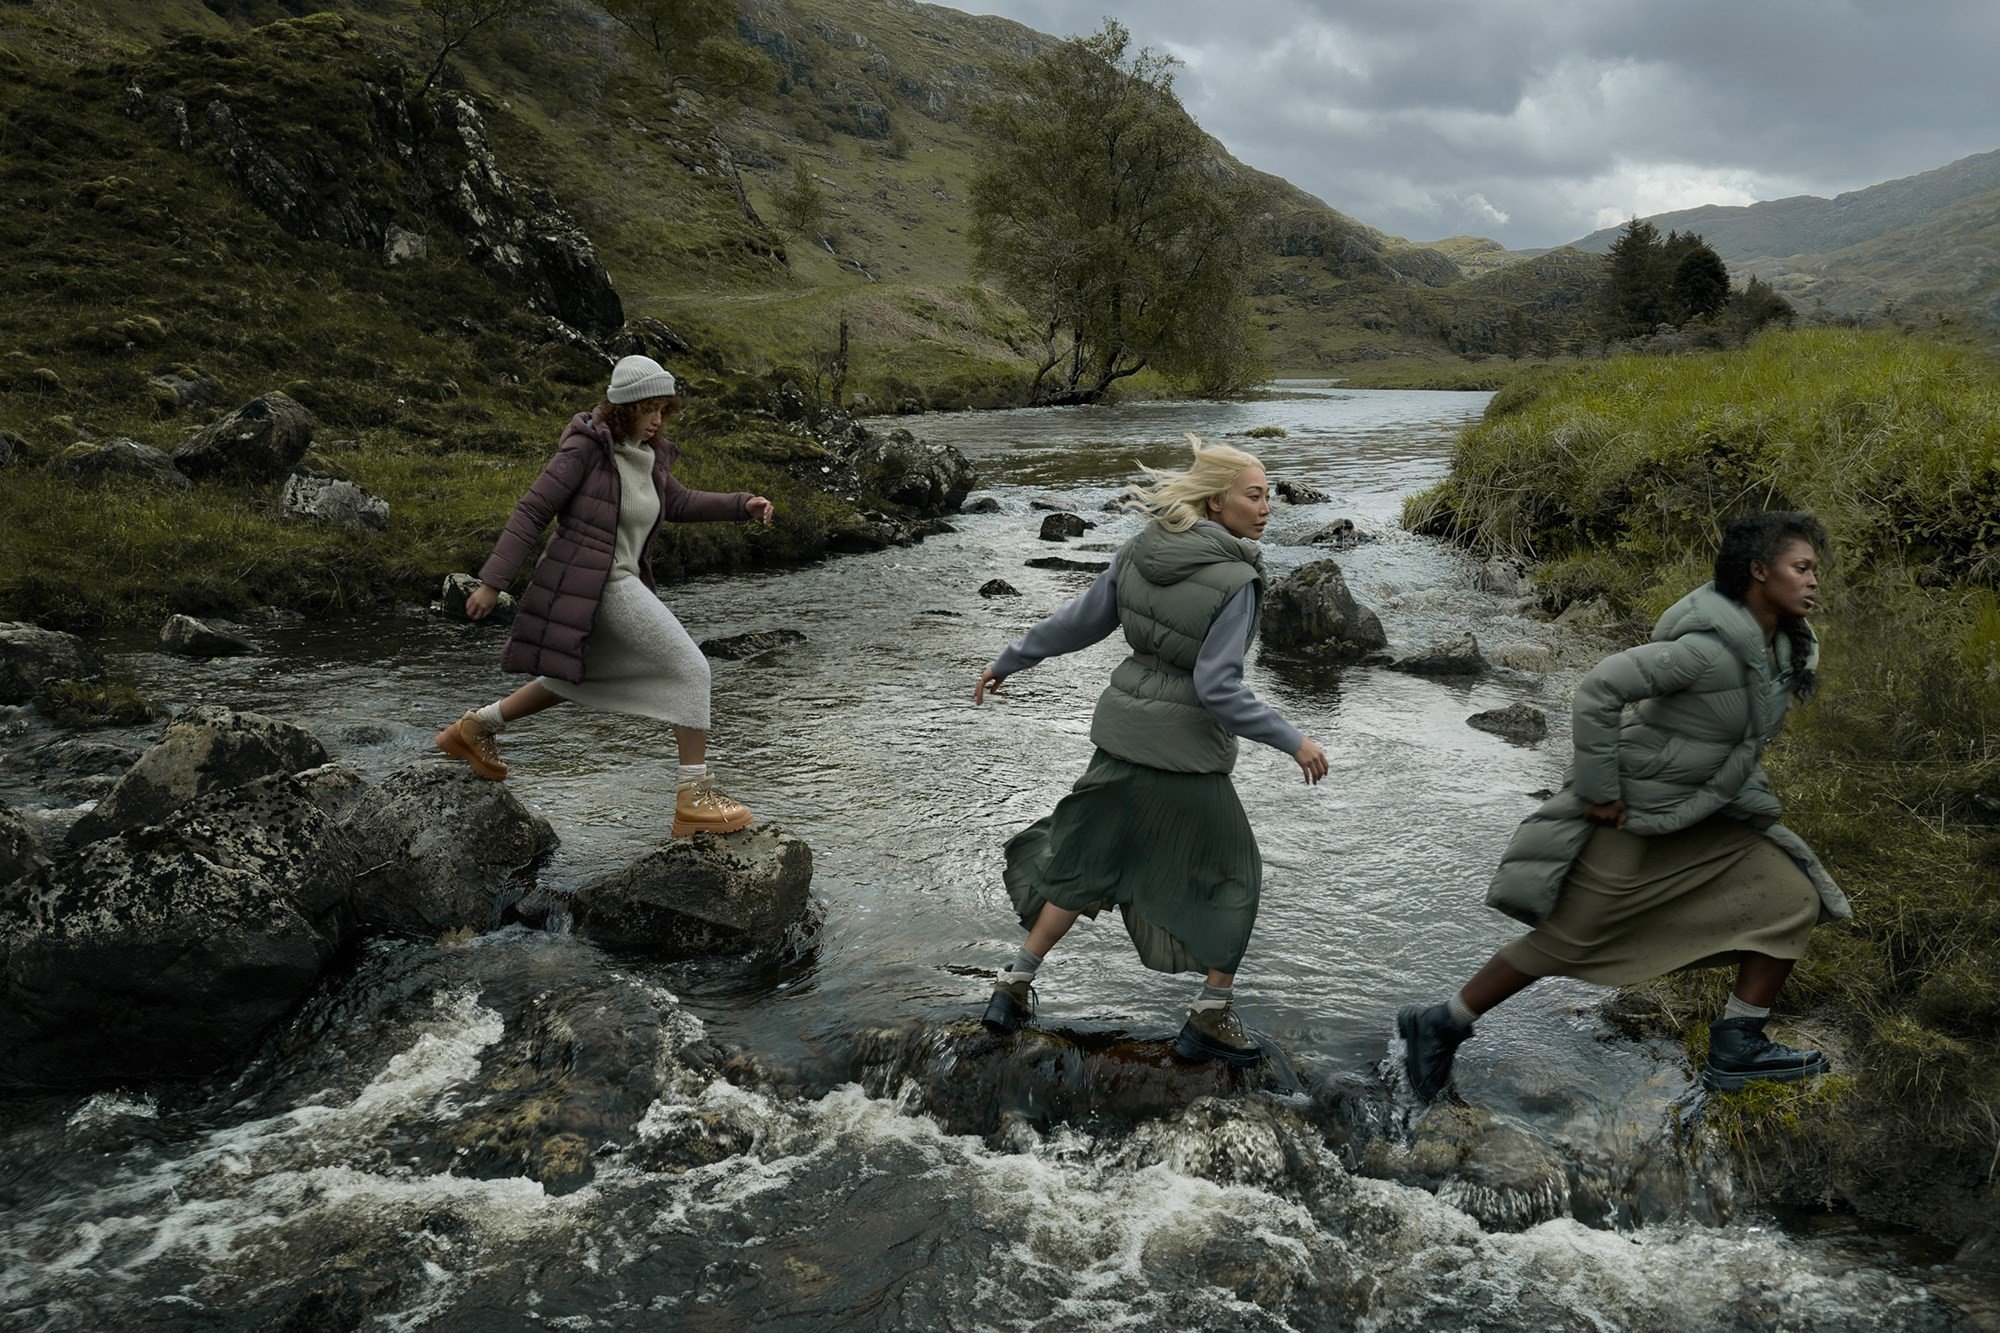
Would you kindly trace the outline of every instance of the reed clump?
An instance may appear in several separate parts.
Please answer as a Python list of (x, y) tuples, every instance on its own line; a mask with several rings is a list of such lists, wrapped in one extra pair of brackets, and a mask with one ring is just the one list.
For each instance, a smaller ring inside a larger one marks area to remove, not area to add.
[[(1957, 1238), (1994, 1225), (2000, 1142), (2000, 595), (2000, 371), (1982, 354), (1890, 333), (1819, 330), (1768, 334), (1743, 351), (1677, 358), (1621, 358), (1572, 374), (1518, 380), (1460, 440), (1448, 480), (1407, 505), (1406, 524), (1487, 551), (1537, 559), (1551, 604), (1602, 593), (1636, 617), (1654, 616), (1706, 576), (1723, 524), (1747, 508), (1805, 508), (1821, 518), (1832, 538), (1816, 627), (1823, 645), (1821, 694), (1795, 712), (1765, 760), (1790, 824), (1813, 844), (1854, 901), (1854, 923), (1820, 930), (1781, 1002), (1794, 1020), (1836, 1035), (1846, 1077), (1810, 1096), (1711, 1099), (1733, 1142), (1763, 1154), (1751, 1178), (1771, 1195), (1803, 1202), (1841, 1196), (1866, 1212)], [(1672, 977), (1647, 989), (1695, 1047), (1727, 983), (1718, 973)]]

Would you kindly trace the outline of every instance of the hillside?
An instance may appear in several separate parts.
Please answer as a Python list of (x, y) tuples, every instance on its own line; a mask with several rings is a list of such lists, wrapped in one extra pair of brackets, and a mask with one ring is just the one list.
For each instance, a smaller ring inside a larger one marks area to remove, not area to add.
[(1929, 221), (1828, 253), (1748, 260), (1741, 269), (1762, 278), (1803, 309), (1821, 309), (1833, 315), (1888, 313), (1903, 317), (1928, 314), (2000, 324), (2000, 188), (1961, 200), (1942, 209)]
[[(1706, 206), (1660, 214), (1647, 219), (1662, 231), (1698, 232), (1726, 261), (1736, 266), (1755, 258), (1828, 253), (1928, 222), (1945, 207), (2000, 188), (2000, 150), (1966, 157), (1934, 170), (1827, 198), (1799, 196), (1742, 206)], [(1595, 253), (1607, 253), (1621, 227), (1598, 230), (1572, 243), (1574, 248)]]

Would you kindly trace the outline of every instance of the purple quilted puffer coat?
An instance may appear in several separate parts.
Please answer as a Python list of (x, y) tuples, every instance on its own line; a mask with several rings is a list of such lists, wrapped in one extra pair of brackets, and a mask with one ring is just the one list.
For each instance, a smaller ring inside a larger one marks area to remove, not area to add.
[[(502, 659), (503, 670), (551, 677), (576, 684), (584, 679), (585, 650), (613, 563), (622, 487), (608, 430), (591, 412), (573, 417), (552, 460), (516, 507), (492, 553), (478, 573), (479, 582), (495, 589), (506, 589), (552, 518), (557, 525), (523, 595)], [(671, 475), (677, 446), (663, 438), (655, 441), (654, 480), (660, 494), (661, 522), (729, 521), (745, 518), (749, 494), (692, 491)], [(649, 554), (658, 521), (641, 549), (638, 572), (648, 588), (655, 588)]]

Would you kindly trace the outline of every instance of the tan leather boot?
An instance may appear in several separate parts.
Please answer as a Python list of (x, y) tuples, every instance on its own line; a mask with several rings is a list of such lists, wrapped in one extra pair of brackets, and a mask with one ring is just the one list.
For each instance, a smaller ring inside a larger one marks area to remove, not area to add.
[(494, 733), (479, 720), (474, 710), (468, 710), (460, 719), (438, 733), (435, 740), (438, 749), (447, 755), (466, 761), (479, 776), (491, 781), (503, 781), (508, 777), (509, 768), (500, 755)]
[(750, 826), (753, 817), (748, 809), (717, 790), (712, 776), (704, 776), (696, 782), (680, 787), (677, 792), (672, 837), (682, 837), (697, 833), (727, 834)]

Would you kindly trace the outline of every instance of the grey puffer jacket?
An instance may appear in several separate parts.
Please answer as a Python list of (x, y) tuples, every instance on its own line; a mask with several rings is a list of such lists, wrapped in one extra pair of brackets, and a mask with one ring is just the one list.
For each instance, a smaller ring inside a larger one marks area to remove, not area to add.
[[(1487, 891), (1487, 905), (1533, 925), (1552, 913), (1568, 871), (1596, 826), (1584, 816), (1585, 805), (1625, 800), (1627, 831), (1646, 836), (1678, 831), (1718, 813), (1747, 822), (1775, 842), (1803, 868), (1820, 894), (1823, 920), (1852, 918), (1845, 896), (1804, 841), (1778, 822), (1782, 810), (1758, 761), (1790, 706), (1793, 663), (1788, 637), (1778, 635), (1774, 665), (1761, 629), (1746, 607), (1706, 585), (1693, 591), (1660, 617), (1649, 643), (1612, 655), (1589, 673), (1577, 688), (1573, 708), (1574, 762), (1564, 788), (1518, 826)], [(1801, 670), (1817, 666), (1817, 641)]]

